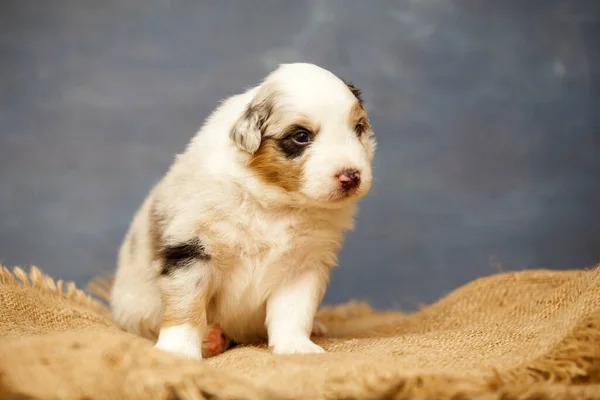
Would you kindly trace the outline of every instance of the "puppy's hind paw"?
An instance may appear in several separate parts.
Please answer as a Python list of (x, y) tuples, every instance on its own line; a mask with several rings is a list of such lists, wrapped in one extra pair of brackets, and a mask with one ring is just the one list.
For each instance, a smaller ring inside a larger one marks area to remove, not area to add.
[(224, 352), (232, 344), (229, 338), (225, 336), (219, 323), (209, 327), (209, 332), (205, 338), (203, 342), (202, 347), (203, 357), (206, 358), (218, 355)]

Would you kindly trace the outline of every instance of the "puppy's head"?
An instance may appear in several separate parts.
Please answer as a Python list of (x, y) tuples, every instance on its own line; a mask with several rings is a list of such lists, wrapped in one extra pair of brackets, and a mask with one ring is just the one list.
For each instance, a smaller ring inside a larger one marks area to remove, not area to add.
[(352, 85), (346, 83), (330, 72), (311, 64), (286, 64), (281, 66), (265, 79), (231, 131), (230, 136), (238, 147), (249, 154), (249, 169), (265, 184), (295, 198), (299, 197), (312, 203), (333, 204), (355, 200), (366, 195), (370, 188), (372, 179), (371, 165), (376, 146), (366, 110), (362, 101), (360, 91)]

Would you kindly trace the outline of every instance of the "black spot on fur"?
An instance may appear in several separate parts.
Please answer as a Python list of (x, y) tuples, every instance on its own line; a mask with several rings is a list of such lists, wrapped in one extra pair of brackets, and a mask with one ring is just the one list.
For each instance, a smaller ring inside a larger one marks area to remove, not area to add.
[(170, 246), (162, 247), (161, 254), (162, 262), (161, 275), (171, 275), (179, 269), (190, 265), (194, 261), (208, 261), (212, 258), (206, 251), (205, 246), (198, 240), (197, 240)]
[(358, 101), (359, 104), (362, 108), (364, 105), (364, 103), (362, 95), (362, 90), (356, 87), (353, 83), (345, 81), (344, 81), (346, 84), (349, 90), (351, 91)]
[(277, 139), (278, 146), (285, 156), (286, 158), (291, 159), (297, 158), (301, 156), (310, 144), (310, 142), (306, 144), (300, 144), (296, 143), (293, 139), (294, 134), (300, 131), (304, 131), (308, 133), (312, 141), (314, 138), (314, 134), (307, 129), (302, 126), (298, 125), (290, 126), (286, 135), (281, 139)]
[(285, 156), (285, 157), (289, 159), (293, 159), (301, 156), (305, 151), (307, 146), (305, 145), (302, 146), (297, 144), (290, 138), (287, 138), (279, 140), (278, 145), (281, 150)]

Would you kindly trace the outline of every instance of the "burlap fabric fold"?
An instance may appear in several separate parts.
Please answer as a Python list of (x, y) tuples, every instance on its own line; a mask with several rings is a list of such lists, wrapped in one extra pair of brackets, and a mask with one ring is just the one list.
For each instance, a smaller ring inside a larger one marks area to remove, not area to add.
[[(0, 274), (0, 399), (273, 399), (600, 399), (600, 269), (565, 271), (537, 270), (500, 274), (476, 280), (456, 290), (438, 302), (410, 315), (397, 312), (376, 312), (363, 303), (352, 303), (322, 310), (319, 317), (329, 329), (329, 337), (316, 340), (329, 352), (321, 355), (274, 356), (263, 347), (235, 348), (219, 356), (201, 361), (186, 360), (152, 349), (153, 341), (120, 331), (112, 322), (106, 306), (70, 284), (53, 280), (34, 268), (27, 272), (2, 268)], [(94, 292), (105, 298), (109, 283), (98, 280)]]

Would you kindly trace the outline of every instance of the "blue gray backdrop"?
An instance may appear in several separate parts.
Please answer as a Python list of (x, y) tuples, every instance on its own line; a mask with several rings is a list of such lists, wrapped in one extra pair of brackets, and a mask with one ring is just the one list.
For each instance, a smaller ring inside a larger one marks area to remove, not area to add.
[(325, 302), (331, 303), (354, 298), (371, 301), (375, 306), (411, 308), (432, 301), (473, 278), (505, 270), (532, 268), (582, 268), (600, 262), (600, 134), (599, 129), (600, 1), (521, 0), (306, 1), (32, 0), (3, 0), (0, 8), (0, 258), (6, 265), (38, 265), (51, 275), (84, 284), (94, 275), (113, 270), (118, 245), (137, 206), (219, 100), (255, 84), (280, 62), (309, 61), (327, 68), (363, 88), (379, 143), (372, 194), (363, 201), (357, 231), (349, 235)]

